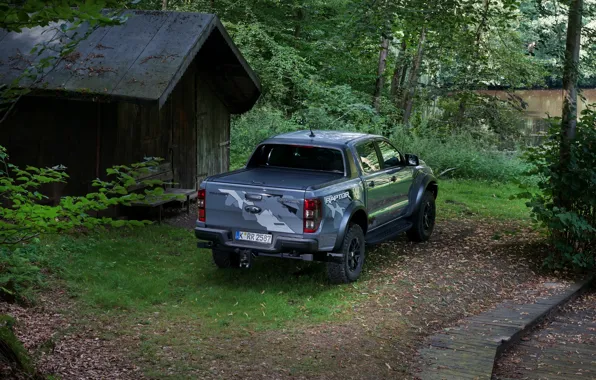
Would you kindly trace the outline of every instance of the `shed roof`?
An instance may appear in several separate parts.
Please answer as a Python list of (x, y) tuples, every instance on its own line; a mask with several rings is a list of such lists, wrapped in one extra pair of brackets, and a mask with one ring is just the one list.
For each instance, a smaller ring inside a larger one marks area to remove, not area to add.
[[(212, 14), (156, 11), (125, 11), (129, 19), (121, 25), (100, 27), (91, 31), (87, 38), (80, 42), (72, 53), (63, 58), (53, 67), (46, 69), (41, 80), (22, 79), (20, 85), (32, 86), (40, 94), (58, 90), (74, 98), (87, 98), (91, 94), (103, 94), (115, 100), (138, 102), (157, 102), (161, 107), (196, 56), (201, 51), (199, 66), (211, 74), (209, 78), (222, 100), (233, 113), (241, 113), (250, 109), (259, 97), (261, 90), (259, 80), (234, 44), (218, 18)], [(55, 25), (25, 29), (19, 33), (0, 30), (0, 83), (8, 84), (21, 75), (25, 69), (51, 54), (58, 54), (49, 49), (40, 55), (30, 53), (32, 48), (39, 44), (60, 44), (61, 30)], [(74, 32), (80, 37), (89, 31), (89, 25), (84, 23), (75, 30), (67, 32), (71, 38)]]

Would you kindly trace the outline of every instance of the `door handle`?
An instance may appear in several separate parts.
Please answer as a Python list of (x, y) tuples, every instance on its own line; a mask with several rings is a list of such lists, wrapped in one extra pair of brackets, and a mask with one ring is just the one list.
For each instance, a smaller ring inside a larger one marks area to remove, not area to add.
[(375, 187), (375, 182), (374, 181), (370, 181), (369, 183), (369, 187)]
[(396, 176), (392, 176), (391, 179), (392, 182), (396, 182), (397, 179)]

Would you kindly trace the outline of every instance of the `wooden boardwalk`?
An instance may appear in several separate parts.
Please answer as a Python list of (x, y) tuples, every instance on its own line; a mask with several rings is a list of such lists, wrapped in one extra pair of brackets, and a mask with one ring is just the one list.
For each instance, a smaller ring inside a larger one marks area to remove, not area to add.
[(497, 364), (495, 372), (495, 378), (500, 380), (511, 379), (542, 379), (546, 380), (571, 379), (583, 379), (596, 380), (596, 291), (593, 290), (566, 306), (561, 314), (554, 316), (528, 336), (523, 338), (519, 345), (504, 354)]
[(590, 283), (586, 281), (571, 286), (549, 297), (537, 299), (535, 303), (524, 305), (509, 303), (504, 303), (489, 311), (467, 319), (458, 327), (446, 329), (442, 332), (431, 337), (427, 341), (425, 347), (419, 350), (422, 366), (416, 376), (424, 380), (468, 379), (483, 380), (490, 380), (492, 375), (495, 359), (539, 322), (552, 311), (575, 296)]

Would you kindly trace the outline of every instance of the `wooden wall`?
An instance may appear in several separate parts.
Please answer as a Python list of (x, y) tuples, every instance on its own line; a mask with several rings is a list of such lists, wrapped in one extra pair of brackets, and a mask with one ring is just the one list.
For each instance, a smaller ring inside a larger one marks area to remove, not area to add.
[(0, 144), (7, 148), (12, 163), (22, 167), (29, 165), (44, 167), (63, 165), (67, 167), (66, 171), (71, 178), (64, 191), (69, 194), (84, 194), (91, 189), (91, 181), (97, 177), (97, 140), (98, 128), (102, 123), (113, 124), (114, 108), (112, 104), (87, 102), (55, 98), (24, 97), (18, 102), (15, 110), (3, 124), (0, 130)]
[(230, 114), (198, 69), (196, 65), (191, 65), (162, 108), (158, 109), (157, 105), (143, 105), (123, 102), (103, 103), (71, 100), (63, 98), (23, 98), (18, 104), (17, 110), (0, 129), (0, 144), (7, 147), (14, 163), (20, 165), (52, 166), (60, 164), (67, 166), (71, 181), (65, 192), (69, 194), (83, 194), (92, 189), (90, 185), (94, 178), (105, 176), (106, 169), (114, 165), (129, 164), (142, 161), (147, 156), (162, 157), (172, 163), (178, 188), (194, 188), (206, 176), (228, 171), (229, 165)]
[(202, 179), (209, 175), (217, 174), (229, 170), (230, 113), (217, 96), (216, 90), (209, 86), (205, 78), (206, 73), (201, 72), (197, 69), (197, 65), (191, 65), (178, 84), (161, 110), (160, 119), (162, 131), (169, 131), (171, 136), (168, 150), (173, 164), (175, 175), (175, 179), (183, 188), (196, 188)]

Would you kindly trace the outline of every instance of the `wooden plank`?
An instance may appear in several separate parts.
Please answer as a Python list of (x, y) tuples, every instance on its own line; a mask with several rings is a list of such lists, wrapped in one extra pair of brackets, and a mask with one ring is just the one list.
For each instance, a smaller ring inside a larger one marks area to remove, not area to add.
[(166, 195), (167, 194), (171, 194), (182, 195), (189, 197), (191, 199), (193, 199), (197, 197), (197, 190), (193, 189), (170, 188), (169, 188), (165, 190)]
[(498, 343), (491, 341), (484, 338), (479, 338), (471, 336), (464, 335), (456, 336), (452, 336), (444, 334), (438, 334), (433, 336), (428, 340), (428, 344), (434, 347), (439, 347), (457, 349), (469, 349), (476, 350), (482, 348), (496, 348)]
[(132, 206), (141, 207), (155, 207), (174, 201), (174, 199), (166, 198), (147, 197), (145, 200), (132, 202), (131, 203)]
[(169, 159), (173, 162), (174, 174), (174, 180), (181, 188), (195, 188), (195, 184), (194, 179), (196, 171), (196, 107), (195, 68), (189, 68), (170, 96), (170, 98), (162, 109), (161, 120), (161, 127), (163, 131), (169, 131), (171, 136), (171, 142), (168, 160)]

